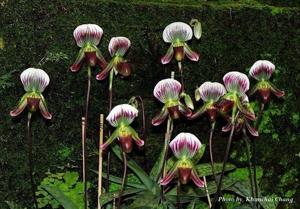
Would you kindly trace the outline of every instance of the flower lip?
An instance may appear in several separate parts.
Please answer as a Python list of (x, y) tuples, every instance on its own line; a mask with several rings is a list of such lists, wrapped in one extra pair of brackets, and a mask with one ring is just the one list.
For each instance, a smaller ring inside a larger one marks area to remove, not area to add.
[(163, 40), (168, 43), (184, 42), (189, 40), (192, 39), (193, 34), (192, 29), (188, 24), (181, 22), (176, 22), (172, 23), (167, 26), (166, 27), (163, 32)]
[(255, 62), (250, 69), (249, 73), (251, 77), (255, 78), (257, 80), (261, 80), (266, 79), (264, 80), (269, 80), (271, 76), (275, 70), (275, 65), (271, 62), (267, 60), (259, 60)]
[(50, 79), (47, 73), (44, 71), (40, 69), (34, 68), (28, 68), (21, 73), (20, 78), (26, 92), (36, 91), (37, 92), (42, 93), (44, 90), (48, 85), (50, 81)]
[(73, 35), (75, 39), (77, 44), (79, 47), (83, 47), (88, 42), (96, 46), (98, 45), (102, 37), (103, 33), (103, 29), (99, 26), (95, 24), (84, 24), (80, 25), (74, 30)]
[(200, 148), (201, 147), (201, 143), (199, 139), (193, 134), (189, 133), (180, 133), (173, 139), (169, 145), (171, 149), (175, 156), (179, 159), (183, 157), (186, 157), (190, 159), (195, 155)]
[(241, 96), (243, 95), (249, 90), (250, 84), (248, 77), (244, 74), (236, 71), (231, 71), (233, 72), (229, 72), (223, 76), (223, 81), (228, 92), (235, 92), (239, 94), (239, 96)]
[(177, 80), (168, 78), (169, 79), (164, 79), (158, 82), (155, 87), (153, 93), (154, 95), (160, 102), (165, 103), (171, 100), (171, 101), (178, 100), (182, 88), (181, 84)]
[(129, 39), (125, 37), (114, 37), (110, 40), (108, 49), (111, 56), (113, 57), (115, 55), (124, 56), (127, 51), (131, 45), (131, 43)]
[(109, 114), (106, 119), (113, 127), (115, 127), (119, 126), (120, 122), (124, 122), (127, 125), (131, 124), (135, 118), (136, 117), (138, 116), (138, 110), (134, 107), (128, 104), (122, 104), (114, 107)]
[(199, 91), (200, 97), (203, 101), (210, 101), (217, 102), (222, 95), (226, 94), (226, 90), (224, 86), (221, 84), (217, 82), (212, 82), (208, 81), (206, 82), (205, 82), (196, 90)]

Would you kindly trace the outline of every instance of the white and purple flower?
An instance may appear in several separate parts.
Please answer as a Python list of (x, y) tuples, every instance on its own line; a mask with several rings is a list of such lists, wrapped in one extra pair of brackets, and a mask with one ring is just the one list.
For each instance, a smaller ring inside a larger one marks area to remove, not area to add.
[(134, 107), (128, 104), (122, 104), (114, 107), (109, 114), (106, 119), (110, 124), (112, 126), (116, 128), (115, 130), (109, 138), (101, 147), (101, 149), (105, 149), (117, 138), (120, 142), (123, 151), (127, 153), (131, 152), (132, 148), (132, 138), (138, 146), (142, 146), (144, 145), (144, 141), (138, 136), (138, 134), (130, 125), (138, 115), (138, 110)]
[(152, 125), (157, 126), (164, 122), (164, 121), (167, 117), (169, 115), (174, 119), (180, 118), (179, 117), (181, 113), (187, 117), (188, 117), (192, 114), (191, 110), (183, 104), (180, 101), (182, 91), (182, 87), (180, 83), (176, 80), (172, 79), (164, 79), (160, 81), (156, 84), (156, 85), (153, 92), (154, 96), (161, 102), (164, 103), (164, 106), (159, 114), (152, 119)]
[(76, 42), (77, 46), (81, 48), (75, 62), (74, 63), (70, 68), (71, 72), (76, 72), (80, 70), (84, 62), (91, 67), (93, 67), (97, 65), (101, 67), (101, 68), (105, 68), (107, 64), (104, 58), (101, 53), (97, 47), (102, 37), (103, 33), (103, 32), (102, 28), (95, 24), (82, 24), (84, 25), (80, 25), (75, 29), (73, 34)]
[(195, 94), (195, 98), (198, 102), (201, 98), (204, 102), (204, 105), (189, 118), (193, 119), (198, 117), (204, 113), (207, 112), (211, 121), (215, 121), (217, 115), (218, 109), (216, 105), (219, 100), (222, 96), (226, 94), (226, 90), (224, 86), (221, 84), (217, 82), (208, 82), (210, 81), (203, 83), (200, 87), (196, 89)]
[(22, 97), (19, 102), (17, 106), (14, 110), (10, 111), (10, 115), (14, 117), (20, 115), (24, 110), (26, 106), (30, 112), (35, 112), (39, 109), (45, 119), (51, 119), (52, 117), (51, 113), (48, 110), (46, 102), (42, 94), (42, 93), (49, 84), (50, 80), (48, 74), (44, 71), (40, 69), (32, 68), (28, 68), (22, 72), (20, 78), (26, 92)]
[(276, 96), (279, 98), (284, 96), (285, 95), (284, 91), (279, 90), (273, 83), (269, 81), (269, 80), (271, 76), (275, 70), (275, 65), (269, 61), (265, 60), (259, 60), (254, 63), (249, 72), (250, 76), (257, 80), (258, 82), (251, 91), (250, 94), (251, 95), (255, 93), (257, 91), (259, 92), (263, 102), (266, 103), (269, 101), (271, 92)]
[(180, 133), (173, 139), (169, 145), (173, 153), (177, 159), (177, 161), (173, 167), (167, 174), (160, 182), (161, 185), (167, 185), (172, 181), (175, 176), (178, 176), (179, 180), (181, 184), (187, 184), (191, 180), (199, 187), (204, 187), (204, 182), (199, 178), (196, 170), (193, 164), (192, 159), (201, 147), (201, 143), (198, 138), (194, 135), (190, 133)]
[(113, 37), (110, 41), (108, 49), (112, 59), (110, 62), (103, 71), (99, 73), (96, 77), (97, 80), (104, 80), (112, 69), (116, 74), (119, 73), (123, 76), (128, 76), (131, 74), (131, 70), (130, 66), (124, 58), (124, 56), (128, 50), (131, 45), (131, 43), (129, 39), (125, 37)]
[(163, 40), (167, 43), (171, 43), (171, 45), (168, 50), (166, 54), (161, 59), (161, 63), (164, 64), (168, 64), (171, 60), (174, 55), (176, 60), (176, 61), (180, 62), (184, 59), (185, 55), (192, 61), (198, 61), (199, 59), (199, 55), (195, 52), (188, 46), (186, 42), (192, 39), (193, 33), (192, 29), (188, 24), (181, 22), (175, 22), (170, 24), (164, 29), (163, 34)]

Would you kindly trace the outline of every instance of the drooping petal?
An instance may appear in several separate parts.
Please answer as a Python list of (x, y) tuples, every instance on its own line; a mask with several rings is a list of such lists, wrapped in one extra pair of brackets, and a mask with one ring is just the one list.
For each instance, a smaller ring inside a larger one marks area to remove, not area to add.
[(124, 56), (127, 51), (129, 48), (131, 44), (130, 40), (128, 38), (124, 37), (114, 37), (110, 40), (108, 49), (110, 54), (112, 57), (116, 55), (120, 56)]
[(83, 63), (85, 56), (84, 49), (80, 49), (80, 50), (75, 61), (70, 68), (70, 69), (72, 72), (76, 72), (79, 71)]
[(226, 125), (222, 127), (222, 131), (225, 132), (229, 132), (231, 130), (232, 126), (231, 120), (228, 120), (227, 124)]
[(199, 59), (199, 54), (195, 52), (185, 43), (184, 46), (184, 51), (187, 57), (192, 61), (198, 61)]
[(181, 103), (179, 102), (178, 108), (180, 113), (184, 115), (185, 117), (190, 118), (192, 114), (192, 111), (187, 107)]
[(250, 69), (249, 73), (250, 75), (251, 76), (257, 80), (263, 80), (261, 79), (269, 80), (271, 76), (275, 70), (275, 65), (269, 61), (265, 60), (257, 60)]
[(104, 68), (106, 69), (104, 69), (96, 75), (96, 79), (99, 80), (104, 80), (108, 75), (110, 71), (110, 69), (111, 71), (113, 67), (113, 63), (112, 61)]
[(180, 95), (182, 86), (181, 87), (181, 83), (174, 79), (163, 79), (157, 83), (154, 89), (153, 93), (156, 98), (163, 103), (165, 103), (170, 100), (178, 100)]
[(197, 187), (204, 187), (205, 183), (204, 185), (204, 181), (203, 181), (199, 178), (197, 173), (195, 169), (193, 169), (191, 175), (192, 180), (195, 184)]
[(102, 54), (98, 48), (95, 49), (96, 53), (97, 61), (97, 65), (100, 66), (101, 69), (104, 69), (107, 65), (107, 63), (105, 59)]
[(272, 93), (277, 97), (279, 98), (284, 96), (285, 94), (285, 92), (278, 89), (273, 83), (269, 82), (268, 82), (271, 88)]
[(131, 124), (135, 118), (136, 117), (138, 116), (138, 110), (134, 107), (128, 104), (122, 104), (114, 107), (109, 114), (106, 119), (113, 127), (118, 127), (121, 121), (127, 125)]
[(169, 48), (170, 49), (168, 49), (166, 54), (161, 58), (161, 63), (164, 64), (168, 64), (171, 60), (174, 54), (173, 46), (171, 44)]
[(251, 111), (250, 111), (242, 105), (241, 101), (239, 100), (237, 100), (236, 103), (238, 110), (247, 118), (251, 120), (254, 120), (255, 118), (255, 113)]
[(168, 43), (173, 43), (178, 41), (180, 42), (184, 42), (189, 40), (192, 38), (193, 34), (191, 27), (187, 24), (182, 22), (175, 22), (170, 24), (164, 29), (163, 34), (163, 40)]
[(198, 138), (194, 135), (190, 133), (180, 133), (173, 139), (169, 145), (171, 149), (175, 156), (179, 159), (184, 156), (184, 157), (191, 158), (195, 155), (200, 148), (201, 147), (201, 143)]
[(204, 105), (202, 107), (198, 109), (195, 113), (194, 113), (188, 118), (192, 120), (197, 118), (207, 111), (207, 107), (208, 106)]
[(117, 72), (123, 76), (125, 77), (130, 75), (131, 73), (131, 69), (130, 64), (125, 61), (122, 61), (118, 63), (116, 67)]
[(24, 94), (18, 103), (18, 104), (15, 109), (14, 108), (11, 112), (10, 110), (10, 115), (13, 117), (15, 117), (21, 114), (26, 107), (27, 105), (27, 94)]
[(28, 68), (21, 73), (20, 78), (23, 84), (25, 91), (28, 92), (34, 91), (37, 92), (42, 93), (44, 90), (48, 85), (50, 81), (50, 79), (47, 73), (44, 71), (40, 69), (32, 68)]
[(259, 134), (257, 130), (249, 124), (249, 123), (246, 119), (245, 124), (248, 130), (251, 135), (256, 137), (260, 135)]
[(173, 179), (177, 173), (177, 167), (176, 163), (173, 167), (167, 174), (164, 178), (160, 180), (160, 184), (162, 185), (166, 185), (170, 183)]
[(101, 149), (104, 150), (118, 137), (118, 129), (116, 129), (112, 134), (105, 142), (105, 143), (100, 146)]
[(80, 25), (74, 30), (73, 35), (75, 39), (77, 44), (79, 47), (83, 47), (86, 43), (90, 43), (95, 46), (97, 46), (102, 38), (103, 32), (102, 28), (95, 24), (82, 24), (84, 25)]
[(130, 127), (128, 127), (131, 133), (133, 139), (137, 145), (138, 146), (140, 147), (144, 145), (144, 141), (140, 138), (138, 134), (133, 128), (129, 126)]
[(159, 114), (156, 115), (152, 120), (152, 124), (153, 126), (157, 126), (164, 122), (168, 115), (168, 111), (166, 107), (164, 106)]
[(198, 90), (200, 94), (200, 97), (204, 102), (212, 100), (213, 102), (217, 102), (224, 94), (225, 96), (226, 91), (225, 87), (221, 84), (217, 82), (211, 82), (207, 81), (209, 82), (204, 82), (198, 89)]
[(41, 96), (40, 94), (41, 98), (39, 104), (39, 108), (41, 112), (41, 113), (45, 119), (49, 119), (48, 120), (52, 119), (52, 115), (48, 110), (48, 108), (45, 100), (42, 94)]
[(241, 96), (246, 93), (249, 89), (250, 83), (248, 77), (244, 74), (236, 71), (232, 71), (224, 75), (223, 80), (226, 88), (228, 92), (235, 92), (239, 94), (239, 96)]

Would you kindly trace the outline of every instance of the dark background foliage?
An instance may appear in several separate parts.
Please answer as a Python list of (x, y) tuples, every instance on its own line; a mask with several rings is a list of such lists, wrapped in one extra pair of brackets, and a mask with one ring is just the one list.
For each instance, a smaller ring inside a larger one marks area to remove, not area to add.
[[(45, 122), (38, 113), (34, 115), (33, 124), (35, 168), (35, 179), (39, 183), (46, 171), (59, 171), (63, 166), (76, 170), (80, 162), (81, 140), (81, 119), (85, 97), (86, 81), (86, 69), (81, 70), (77, 75), (67, 70), (79, 52), (72, 35), (75, 26), (84, 23), (96, 23), (104, 29), (104, 36), (99, 46), (105, 57), (109, 59), (107, 48), (110, 38), (114, 36), (127, 36), (132, 42), (132, 46), (127, 57), (133, 68), (133, 75), (129, 78), (123, 79), (118, 76), (114, 81), (114, 105), (125, 102), (133, 95), (140, 95), (145, 99), (148, 133), (145, 149), (149, 165), (154, 163), (162, 147), (164, 126), (153, 128), (150, 123), (152, 117), (162, 107), (152, 96), (154, 85), (161, 79), (169, 76), (172, 70), (178, 71), (174, 62), (166, 66), (160, 65), (160, 58), (166, 51), (168, 46), (162, 40), (162, 31), (167, 24), (176, 21), (188, 22), (193, 18), (201, 19), (203, 29), (203, 36), (200, 41), (193, 40), (190, 44), (194, 50), (200, 52), (201, 58), (198, 63), (184, 62), (186, 86), (187, 93), (193, 94), (195, 87), (208, 80), (220, 82), (226, 72), (235, 70), (247, 73), (247, 69), (258, 59), (269, 59), (275, 63), (278, 70), (273, 79), (274, 83), (286, 91), (286, 99), (273, 101), (269, 106), (260, 128), (261, 136), (258, 140), (258, 164), (263, 167), (264, 174), (261, 186), (266, 195), (274, 193), (279, 196), (286, 196), (290, 194), (299, 201), (300, 194), (299, 187), (299, 130), (300, 40), (300, 16), (299, 1), (278, 1), (272, 0), (250, 1), (210, 1), (190, 0), (184, 1), (159, 0), (145, 1), (65, 0), (20, 0), (14, 1), (0, 0), (0, 151), (0, 208), (5, 208), (3, 200), (12, 200), (28, 206), (30, 200), (30, 189), (27, 164), (27, 152), (25, 135), (26, 119), (25, 114), (13, 120), (8, 114), (24, 92), (18, 75), (29, 66), (37, 67), (43, 57), (45, 62), (41, 68), (49, 74), (51, 82), (44, 94), (54, 115), (52, 122)], [(89, 134), (89, 168), (97, 168), (96, 154), (99, 112), (107, 114), (107, 81), (99, 82), (93, 79), (92, 84)], [(181, 131), (187, 131), (195, 133), (203, 143), (207, 143), (209, 127), (207, 119), (203, 118), (193, 122), (175, 122), (175, 134)], [(240, 137), (236, 135), (233, 150), (231, 161), (240, 166), (245, 166), (245, 148), (239, 145)], [(217, 125), (215, 143), (217, 160), (221, 161), (225, 147), (227, 135), (220, 132), (222, 122)], [(143, 163), (142, 151), (135, 151), (136, 159)], [(90, 174), (91, 181), (95, 181), (96, 177)], [(135, 127), (141, 127), (141, 123), (137, 122)], [(93, 75), (100, 70), (95, 68)], [(116, 163), (113, 170), (118, 170)]]

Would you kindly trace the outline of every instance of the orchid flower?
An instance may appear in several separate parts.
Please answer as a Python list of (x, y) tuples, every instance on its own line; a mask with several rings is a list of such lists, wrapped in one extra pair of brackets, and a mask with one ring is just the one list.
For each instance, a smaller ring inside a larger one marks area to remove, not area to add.
[(251, 91), (250, 94), (251, 95), (257, 92), (257, 90), (260, 94), (264, 103), (266, 103), (269, 101), (271, 92), (276, 96), (279, 98), (284, 96), (284, 91), (279, 90), (274, 84), (269, 81), (269, 80), (271, 76), (275, 70), (275, 65), (269, 61), (265, 60), (257, 60), (250, 69), (249, 73), (251, 77), (255, 78), (258, 82)]
[(218, 112), (217, 103), (222, 96), (226, 94), (226, 90), (224, 86), (221, 84), (217, 82), (208, 82), (210, 81), (203, 83), (200, 87), (196, 89), (195, 94), (195, 98), (198, 102), (201, 98), (204, 102), (204, 105), (190, 117), (190, 119), (194, 119), (206, 112), (209, 116), (210, 121), (215, 121)]
[(105, 68), (106, 66), (106, 61), (97, 47), (102, 37), (103, 33), (103, 32), (102, 28), (95, 24), (84, 24), (79, 26), (75, 29), (73, 34), (76, 41), (77, 45), (81, 48), (75, 62), (74, 63), (70, 68), (71, 72), (76, 72), (80, 70), (84, 62), (88, 65), (88, 66), (93, 67), (97, 65), (101, 67), (101, 68)]
[(39, 109), (41, 113), (45, 119), (51, 119), (52, 117), (51, 113), (48, 110), (46, 102), (42, 94), (42, 93), (48, 85), (50, 81), (48, 74), (44, 71), (40, 69), (32, 68), (28, 68), (22, 72), (20, 78), (26, 92), (22, 97), (19, 102), (17, 106), (14, 110), (10, 111), (10, 115), (13, 117), (20, 115), (24, 110), (26, 106), (30, 112), (35, 112)]
[(171, 43), (171, 44), (166, 54), (161, 59), (161, 63), (164, 64), (168, 64), (171, 60), (173, 56), (174, 55), (177, 62), (181, 62), (184, 59), (185, 55), (192, 61), (198, 61), (199, 59), (199, 55), (195, 52), (188, 46), (186, 42), (192, 39), (193, 33), (192, 29), (188, 24), (181, 22), (175, 22), (170, 24), (164, 29), (163, 34), (163, 40), (167, 43)]
[(219, 103), (219, 107), (221, 112), (227, 112), (232, 109), (235, 110), (233, 111), (238, 110), (242, 113), (248, 118), (252, 120), (255, 118), (255, 115), (247, 110), (241, 103), (241, 99), (245, 97), (246, 93), (249, 89), (250, 83), (248, 78), (245, 74), (238, 72), (234, 71), (228, 73), (224, 75), (223, 79), (227, 92), (222, 98), (221, 102)]
[(132, 138), (138, 146), (142, 146), (144, 145), (144, 141), (138, 136), (138, 134), (130, 125), (138, 115), (138, 110), (134, 107), (128, 104), (122, 104), (114, 107), (109, 114), (106, 119), (110, 124), (112, 126), (116, 128), (114, 132), (112, 134), (107, 140), (101, 147), (101, 149), (105, 149), (117, 138), (120, 142), (123, 151), (127, 153), (131, 152), (132, 148)]
[(187, 184), (190, 179), (199, 187), (204, 187), (204, 182), (199, 178), (196, 170), (193, 164), (192, 159), (201, 147), (201, 143), (198, 138), (194, 135), (190, 133), (180, 133), (173, 139), (169, 145), (173, 153), (177, 159), (177, 161), (164, 178), (160, 180), (160, 185), (166, 185), (170, 183), (175, 176), (178, 176), (179, 180), (181, 184)]
[[(189, 99), (190, 97), (186, 94), (182, 92), (182, 88), (181, 84), (177, 80), (168, 78), (170, 79), (164, 79), (158, 82), (155, 87), (153, 93), (156, 98), (161, 102), (165, 104), (164, 105), (160, 113), (152, 119), (152, 125), (157, 126), (164, 122), (164, 121), (169, 114), (172, 119), (176, 119), (180, 117), (180, 113), (186, 116), (186, 117), (190, 117), (192, 113), (193, 112), (189, 109), (193, 109), (193, 105), (191, 100)], [(181, 97), (185, 97), (185, 102), (188, 107), (187, 107), (183, 104), (180, 101)]]
[(120, 73), (123, 76), (128, 76), (131, 74), (131, 70), (130, 66), (124, 58), (124, 56), (128, 50), (131, 44), (130, 40), (128, 38), (124, 37), (113, 37), (110, 41), (108, 49), (112, 59), (102, 72), (99, 73), (96, 77), (97, 80), (104, 80), (112, 69), (116, 74)]
[[(252, 136), (257, 136), (259, 135), (257, 130), (251, 125), (251, 120), (246, 117), (245, 116), (245, 115), (240, 112), (238, 112), (235, 127), (235, 131), (238, 132), (239, 132), (245, 127), (249, 132)], [(242, 100), (242, 104), (247, 111), (252, 113), (253, 115), (255, 114), (254, 111), (249, 102), (248, 96), (246, 95), (245, 95)], [(232, 118), (228, 117), (228, 123), (222, 129), (223, 132), (228, 132), (230, 131), (232, 127), (231, 119)]]

